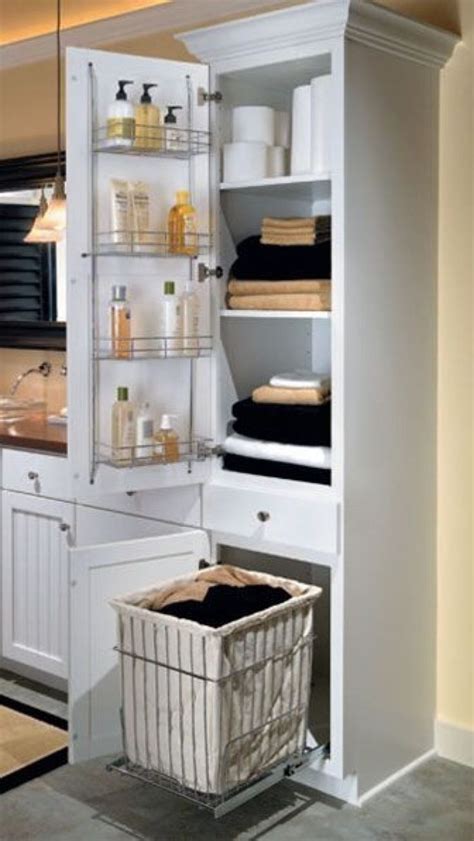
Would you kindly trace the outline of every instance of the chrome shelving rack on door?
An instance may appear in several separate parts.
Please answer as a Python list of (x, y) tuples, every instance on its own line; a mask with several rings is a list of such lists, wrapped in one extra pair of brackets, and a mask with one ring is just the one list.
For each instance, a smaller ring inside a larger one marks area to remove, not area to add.
[[(212, 450), (210, 439), (194, 436), (195, 365), (197, 359), (210, 355), (212, 351), (212, 335), (174, 338), (169, 336), (134, 336), (127, 340), (126, 352), (114, 356), (110, 337), (101, 336), (98, 287), (98, 259), (107, 257), (188, 259), (190, 282), (195, 277), (200, 283), (214, 273), (199, 261), (199, 257), (210, 252), (212, 244), (211, 231), (196, 230), (194, 248), (189, 248), (185, 253), (174, 250), (167, 231), (100, 230), (97, 221), (98, 186), (97, 179), (98, 159), (100, 155), (139, 156), (164, 159), (175, 159), (187, 162), (187, 185), (191, 203), (194, 204), (195, 183), (194, 162), (199, 156), (211, 154), (211, 136), (209, 132), (193, 129), (193, 98), (196, 94), (190, 76), (186, 75), (186, 91), (185, 126), (171, 129), (163, 125), (153, 129), (148, 128), (144, 144), (138, 145), (135, 141), (129, 146), (122, 146), (107, 136), (107, 126), (99, 123), (97, 104), (97, 82), (93, 62), (88, 63), (90, 132), (89, 136), (90, 208), (89, 251), (81, 256), (91, 258), (90, 291), (90, 318), (93, 353), (89, 363), (89, 379), (92, 398), (90, 423), (91, 439), (90, 484), (94, 483), (98, 465), (105, 464), (119, 468), (156, 465), (161, 463), (159, 458), (142, 456), (135, 447), (132, 458), (114, 457), (114, 449), (102, 439), (99, 399), (101, 376), (101, 362), (128, 359), (134, 361), (149, 359), (187, 359), (189, 363), (188, 425), (189, 433), (185, 442), (180, 442), (179, 460), (188, 463), (188, 472), (192, 471), (192, 463), (211, 456)], [(172, 149), (167, 141), (170, 131), (174, 132)]]

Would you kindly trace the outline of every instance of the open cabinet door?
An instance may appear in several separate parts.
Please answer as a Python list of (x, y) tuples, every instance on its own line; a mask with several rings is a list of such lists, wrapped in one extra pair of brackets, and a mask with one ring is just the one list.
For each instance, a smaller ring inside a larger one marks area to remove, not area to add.
[[(128, 491), (203, 483), (209, 474), (211, 422), (211, 355), (212, 351), (210, 289), (207, 267), (213, 261), (210, 216), (210, 163), (209, 104), (201, 94), (208, 89), (209, 69), (204, 65), (69, 48), (67, 52), (67, 182), (68, 204), (67, 249), (68, 306), (68, 451), (75, 493), (80, 494)], [(119, 387), (126, 387), (136, 409), (146, 400), (158, 431), (161, 415), (170, 413), (179, 439), (179, 452), (168, 458), (152, 447), (138, 447), (112, 439), (111, 413)], [(133, 82), (127, 86), (128, 103), (139, 104), (145, 82), (157, 85), (150, 92), (163, 117), (168, 106), (179, 106), (177, 128), (172, 136), (169, 126), (150, 127), (145, 138), (132, 118), (127, 138), (115, 136), (122, 130), (108, 120), (108, 110), (115, 101), (119, 79)], [(198, 315), (190, 329), (179, 316), (173, 333), (165, 324), (165, 281), (174, 281), (176, 307), (185, 291), (192, 292)], [(187, 190), (196, 212), (195, 223), (180, 242), (169, 237), (168, 216), (178, 190)], [(131, 316), (118, 344), (113, 341), (110, 319), (112, 287), (125, 285)], [(112, 210), (111, 187), (119, 181), (122, 215), (118, 220)]]
[[(199, 560), (209, 560), (209, 542), (205, 531), (193, 530), (172, 533), (171, 527), (163, 527), (164, 534), (127, 539), (69, 549), (70, 599), (69, 705), (70, 763), (120, 751), (122, 746), (120, 719), (120, 685), (117, 653), (113, 650), (116, 643), (116, 615), (108, 603), (112, 597), (125, 594), (198, 569)], [(132, 522), (134, 518), (128, 518), (131, 524), (131, 534), (160, 528), (154, 523)], [(123, 523), (122, 534), (127, 529)]]

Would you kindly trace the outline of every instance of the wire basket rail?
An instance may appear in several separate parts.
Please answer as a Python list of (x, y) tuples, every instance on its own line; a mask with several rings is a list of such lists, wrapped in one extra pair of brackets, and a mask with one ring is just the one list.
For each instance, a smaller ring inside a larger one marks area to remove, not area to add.
[(98, 153), (143, 156), (184, 160), (197, 155), (208, 154), (211, 146), (211, 136), (209, 132), (197, 130), (164, 126), (151, 126), (136, 124), (133, 133), (133, 137), (125, 138), (110, 136), (107, 126), (99, 126), (93, 130), (93, 152)]
[(97, 341), (97, 347), (94, 359), (105, 360), (128, 360), (151, 359), (188, 358), (208, 357), (212, 351), (212, 337), (208, 335), (192, 336), (156, 336), (123, 338), (99, 337)]
[(119, 469), (147, 466), (171, 465), (175, 463), (184, 462), (188, 463), (202, 461), (212, 456), (212, 448), (210, 439), (200, 438), (195, 438), (189, 441), (178, 440), (174, 445), (175, 451), (172, 455), (167, 450), (165, 444), (159, 443), (120, 447), (115, 447), (110, 444), (99, 443), (97, 447), (97, 462)]

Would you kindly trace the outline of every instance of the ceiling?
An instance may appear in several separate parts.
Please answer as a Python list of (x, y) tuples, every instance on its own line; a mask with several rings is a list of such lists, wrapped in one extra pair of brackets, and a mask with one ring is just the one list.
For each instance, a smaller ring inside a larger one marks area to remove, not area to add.
[[(0, 0), (0, 45), (6, 44), (49, 33), (55, 31), (56, 19), (57, 0)], [(62, 20), (62, 27), (67, 28), (116, 16), (122, 14), (169, 3), (174, 0), (61, 0)]]

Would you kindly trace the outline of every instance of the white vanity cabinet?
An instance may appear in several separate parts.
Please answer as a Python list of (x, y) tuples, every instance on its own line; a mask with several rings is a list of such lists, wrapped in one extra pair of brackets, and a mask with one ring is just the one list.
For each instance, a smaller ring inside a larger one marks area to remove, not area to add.
[(68, 673), (68, 556), (67, 531), (73, 526), (74, 506), (69, 502), (3, 490), (2, 495), (2, 655), (10, 660), (64, 679)]
[[(68, 242), (68, 296), (69, 468), (74, 497), (86, 502), (116, 493), (185, 488), (199, 497), (200, 525), (209, 531), (214, 553), (243, 550), (287, 564), (286, 573), (298, 578), (300, 561), (327, 575), (330, 757), (308, 772), (313, 786), (355, 800), (432, 750), (435, 688), (435, 459), (437, 208), (437, 127), (439, 72), (454, 47), (456, 38), (360, 0), (317, 1), (179, 36), (202, 64), (174, 62), (87, 50), (68, 50), (67, 76)], [(332, 481), (328, 486), (225, 472), (215, 451), (227, 434), (232, 404), (278, 371), (301, 367), (319, 369), (332, 377)], [(330, 313), (230, 312), (225, 308), (225, 283), (239, 240), (258, 231), (262, 215), (327, 215), (332, 215), (332, 309)], [(332, 170), (235, 185), (220, 183), (220, 146), (229, 139), (229, 110), (236, 105), (269, 105), (289, 112), (293, 89), (319, 75), (330, 75), (333, 93), (330, 114)], [(109, 146), (104, 140), (106, 113), (120, 77), (135, 81), (134, 100), (143, 82), (158, 82), (157, 104), (183, 104), (185, 155)], [(180, 462), (163, 465), (134, 453), (130, 464), (120, 465), (110, 456), (110, 414), (117, 386), (128, 386), (136, 404), (148, 399), (156, 413), (176, 412), (181, 443)], [(85, 637), (99, 630), (105, 597), (140, 579), (138, 557), (128, 565), (127, 545), (105, 550), (70, 549), (82, 606), (90, 599)], [(196, 354), (166, 354), (167, 338), (155, 333), (163, 281), (175, 279), (180, 291), (188, 278), (199, 295), (203, 320)], [(134, 234), (118, 244), (110, 232), (109, 179), (145, 180), (150, 185), (152, 248), (138, 247)], [(170, 255), (166, 237), (166, 216), (177, 189), (189, 187), (198, 212), (198, 257)], [(135, 343), (131, 359), (110, 358), (106, 306), (114, 282), (128, 285)], [(78, 652), (72, 663), (71, 681), (80, 696), (109, 680)], [(169, 574), (166, 539), (155, 570)], [(182, 523), (182, 508), (168, 504), (165, 519)], [(104, 750), (110, 746), (101, 700), (97, 720), (104, 724)], [(80, 736), (73, 756), (91, 755)], [(121, 552), (125, 557), (126, 581), (119, 577)], [(111, 560), (113, 575), (94, 557)], [(97, 599), (87, 580), (99, 581)], [(78, 624), (87, 613), (72, 608)], [(86, 717), (77, 732), (87, 733)]]

